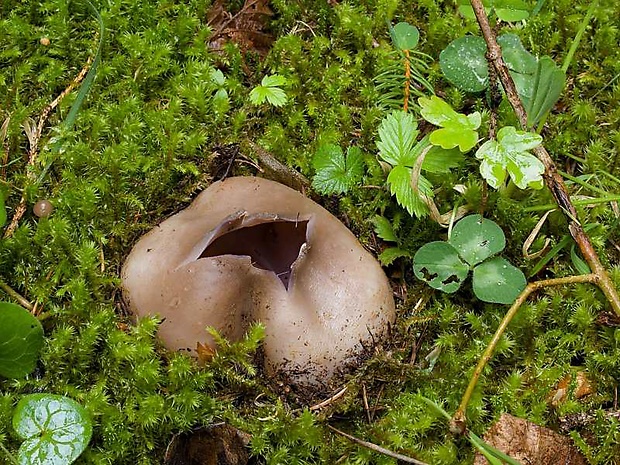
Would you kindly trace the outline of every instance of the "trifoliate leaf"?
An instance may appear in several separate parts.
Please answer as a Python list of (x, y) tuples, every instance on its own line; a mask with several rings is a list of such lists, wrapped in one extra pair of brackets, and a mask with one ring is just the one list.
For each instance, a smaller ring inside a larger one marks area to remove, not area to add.
[(379, 137), (377, 144), (379, 151), (379, 156), (385, 161), (393, 166), (400, 165), (413, 166), (417, 157), (412, 151), (416, 138), (418, 134), (417, 125), (413, 116), (409, 113), (402, 111), (395, 111), (383, 119), (378, 129)]
[(414, 272), (417, 278), (428, 283), (432, 287), (447, 293), (452, 293), (456, 292), (466, 278), (469, 272), (469, 268), (460, 258), (455, 248), (451, 245), (442, 241), (438, 241), (424, 244), (416, 253), (413, 260), (414, 266)]
[(285, 77), (275, 74), (270, 76), (266, 76), (261, 80), (261, 85), (257, 86), (251, 91), (249, 96), (252, 104), (259, 105), (266, 101), (272, 105), (277, 107), (285, 105), (287, 101), (287, 97), (285, 92), (279, 86), (285, 85), (287, 81)]
[(474, 293), (481, 300), (487, 302), (505, 304), (512, 304), (526, 286), (527, 282), (523, 273), (504, 258), (499, 257), (495, 257), (482, 263), (474, 268), (472, 281)]
[(372, 220), (373, 225), (375, 233), (383, 240), (389, 242), (399, 242), (390, 221), (384, 217), (377, 214)]
[[(398, 203), (406, 209), (410, 214), (418, 217), (422, 217), (428, 213), (428, 207), (422, 199), (413, 189), (411, 185), (411, 177), (412, 169), (402, 165), (396, 165), (390, 172), (387, 179), (390, 189), (391, 194), (396, 196)], [(420, 192), (430, 198), (433, 194), (432, 190), (432, 186), (426, 178), (420, 175), (418, 187)]]
[(449, 81), (460, 89), (467, 92), (480, 92), (484, 90), (488, 87), (488, 64), (485, 56), (487, 48), (483, 38), (476, 36), (465, 36), (452, 41), (440, 54), (440, 66), (444, 75)]
[(452, 233), (448, 242), (456, 249), (460, 257), (471, 266), (475, 265), (492, 256), (502, 251), (505, 247), (505, 236), (502, 230), (496, 223), (489, 219), (484, 218), (480, 215), (469, 215), (457, 222), (452, 231)]
[(63, 396), (50, 394), (32, 394), (23, 397), (18, 403), (13, 418), (13, 426), (18, 436), (25, 440), (19, 448), (17, 460), (20, 465), (68, 465), (75, 461), (85, 449), (89, 442), (92, 435), (92, 423), (85, 409), (72, 399)]
[(442, 128), (434, 131), (430, 134), (429, 139), (433, 145), (437, 145), (445, 149), (450, 149), (458, 147), (461, 152), (466, 152), (472, 149), (476, 144), (478, 140), (477, 130), (481, 123), (481, 116), (479, 112), (475, 112), (469, 115), (457, 113), (447, 102), (436, 96), (432, 96), (428, 98), (419, 97), (418, 102), (421, 108), (421, 114), (423, 118), (429, 122)]
[(543, 184), (542, 175), (545, 169), (543, 163), (527, 151), (539, 145), (542, 141), (542, 137), (537, 134), (523, 131), (517, 131), (514, 127), (508, 126), (499, 130), (496, 141), (492, 140), (486, 142), (476, 151), (476, 157), (483, 160), (480, 167), (481, 174), (490, 185), (497, 189), (502, 185), (506, 177), (506, 170), (517, 187), (523, 189), (530, 187), (536, 189), (542, 188)]
[(339, 146), (331, 144), (326, 144), (319, 147), (313, 158), (313, 166), (316, 171), (312, 184), (313, 188), (322, 194), (328, 195), (345, 193), (352, 187), (360, 181), (364, 171), (364, 163), (362, 151), (357, 147), (349, 147), (346, 157)]
[(33, 371), (39, 358), (39, 354), (44, 342), (42, 324), (29, 312), (20, 306), (7, 302), (0, 302), (0, 375), (9, 378), (19, 378), (24, 377)]
[(401, 50), (413, 50), (417, 46), (419, 39), (419, 32), (417, 28), (406, 22), (398, 22), (390, 31), (392, 41), (395, 47)]

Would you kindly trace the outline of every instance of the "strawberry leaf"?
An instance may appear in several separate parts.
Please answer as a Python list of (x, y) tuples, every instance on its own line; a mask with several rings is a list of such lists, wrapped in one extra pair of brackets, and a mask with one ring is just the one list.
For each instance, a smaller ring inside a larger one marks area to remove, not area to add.
[(360, 181), (364, 171), (364, 164), (362, 151), (357, 147), (349, 147), (346, 157), (339, 146), (331, 144), (327, 144), (319, 147), (313, 159), (313, 165), (316, 173), (313, 179), (312, 186), (319, 192), (326, 195), (339, 194), (345, 193), (356, 184)]

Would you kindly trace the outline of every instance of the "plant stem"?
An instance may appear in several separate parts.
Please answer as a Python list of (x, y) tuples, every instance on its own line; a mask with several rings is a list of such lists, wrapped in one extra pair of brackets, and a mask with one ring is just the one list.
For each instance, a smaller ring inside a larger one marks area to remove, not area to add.
[(582, 275), (536, 281), (528, 284), (512, 305), (500, 323), (491, 341), (482, 355), (476, 367), (458, 408), (451, 420), (451, 431), (460, 434), (464, 434), (466, 430), (466, 413), (467, 407), (478, 381), (486, 365), (492, 356), (496, 347), (512, 319), (531, 293), (543, 288), (553, 286), (580, 283), (588, 283), (599, 284), (599, 275), (593, 274)]
[(5, 447), (1, 441), (0, 443), (0, 448), (4, 453), (9, 462), (14, 465), (19, 465), (18, 461), (17, 460)]
[(24, 297), (12, 288), (6, 283), (0, 279), (0, 289), (1, 289), (12, 298), (18, 302), (21, 306), (32, 312), (33, 308), (34, 308), (32, 304)]
[[(544, 180), (559, 207), (563, 210), (568, 219), (570, 233), (578, 245), (583, 256), (593, 273), (597, 275), (597, 284), (605, 295), (615, 313), (620, 317), (620, 298), (606, 270), (601, 263), (599, 258), (582, 226), (578, 220), (577, 212), (571, 201), (563, 180), (545, 147), (542, 144), (533, 149), (534, 153), (545, 166)], [(527, 114), (517, 92), (514, 82), (502, 57), (501, 49), (491, 28), (481, 0), (470, 0), (473, 9), (488, 49), (487, 58), (494, 67), (505, 91), (507, 98), (512, 106), (523, 129), (527, 129)]]

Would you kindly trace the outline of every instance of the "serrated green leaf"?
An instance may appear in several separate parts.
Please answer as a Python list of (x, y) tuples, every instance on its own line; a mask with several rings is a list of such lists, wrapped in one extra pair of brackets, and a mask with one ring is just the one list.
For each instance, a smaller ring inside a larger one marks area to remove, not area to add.
[(39, 358), (40, 351), (43, 345), (43, 329), (40, 322), (24, 308), (8, 302), (0, 302), (0, 375), (9, 378), (19, 378), (24, 377), (33, 371)]
[(449, 149), (457, 147), (463, 152), (471, 150), (476, 144), (478, 140), (478, 135), (476, 129), (481, 125), (481, 117), (480, 113), (476, 112), (467, 116), (456, 112), (447, 102), (436, 96), (432, 96), (428, 98), (419, 97), (418, 102), (421, 108), (420, 112), (423, 118), (431, 123), (442, 127), (430, 133), (429, 140), (433, 145), (437, 145), (445, 149)]
[(482, 263), (475, 268), (473, 272), (473, 289), (476, 296), (481, 300), (488, 302), (504, 304), (512, 304), (523, 290), (527, 283), (524, 274), (505, 259), (501, 257), (495, 257)]
[(459, 257), (457, 250), (451, 245), (442, 241), (438, 241), (425, 244), (419, 249), (414, 256), (413, 262), (414, 266), (414, 272), (417, 278), (428, 283), (432, 287), (447, 293), (453, 293), (457, 291), (469, 273), (469, 268)]
[(328, 195), (345, 193), (352, 187), (360, 181), (364, 171), (364, 163), (362, 151), (357, 147), (350, 147), (347, 152), (347, 156), (344, 155), (340, 147), (332, 144), (326, 144), (319, 147), (313, 159), (313, 166), (316, 171), (312, 184), (313, 188), (322, 194)]
[(379, 139), (376, 144), (379, 150), (379, 156), (385, 161), (393, 166), (400, 165), (413, 166), (417, 157), (412, 152), (418, 132), (417, 125), (413, 116), (409, 113), (402, 111), (394, 111), (383, 119), (378, 129)]
[(392, 264), (396, 259), (406, 257), (410, 257), (410, 253), (403, 249), (396, 247), (389, 247), (384, 250), (379, 254), (378, 258), (380, 262), (383, 266), (388, 266)]
[(478, 264), (489, 257), (502, 251), (505, 247), (505, 236), (501, 228), (494, 222), (479, 215), (469, 215), (455, 224), (448, 242), (456, 249), (460, 257), (471, 266)]
[(488, 87), (488, 64), (485, 57), (486, 51), (486, 44), (483, 38), (476, 36), (465, 36), (457, 39), (450, 43), (440, 54), (440, 66), (444, 75), (449, 81), (460, 89), (467, 92), (480, 92), (484, 90)]
[(18, 436), (24, 440), (19, 449), (17, 458), (20, 465), (67, 465), (75, 461), (87, 446), (92, 435), (92, 423), (85, 409), (72, 399), (63, 396), (50, 394), (32, 394), (23, 397), (18, 403), (13, 418), (13, 426)]
[[(419, 217), (425, 216), (428, 212), (428, 208), (424, 201), (416, 194), (411, 186), (411, 168), (397, 164), (390, 172), (387, 179), (390, 189), (391, 194), (396, 196), (398, 203), (402, 206), (412, 215)], [(432, 197), (432, 185), (423, 176), (419, 176), (419, 191), (428, 197)]]
[(375, 215), (371, 221), (374, 227), (375, 233), (383, 240), (389, 242), (398, 242), (398, 239), (395, 233), (390, 221), (384, 217), (379, 215)]
[(480, 171), (485, 180), (494, 188), (498, 188), (504, 183), (506, 170), (515, 184), (522, 189), (529, 187), (537, 189), (542, 188), (543, 184), (542, 175), (545, 169), (543, 164), (533, 155), (527, 152), (541, 143), (542, 139), (538, 134), (521, 131), (517, 131), (514, 127), (508, 126), (499, 130), (496, 141), (487, 141), (476, 151), (476, 158), (484, 160), (481, 164)]
[(283, 86), (287, 84), (287, 79), (283, 76), (277, 74), (269, 75), (264, 76), (260, 84), (265, 87), (278, 87)]
[(401, 50), (413, 50), (417, 46), (419, 39), (419, 32), (417, 28), (406, 22), (398, 22), (390, 31), (392, 41), (395, 47)]

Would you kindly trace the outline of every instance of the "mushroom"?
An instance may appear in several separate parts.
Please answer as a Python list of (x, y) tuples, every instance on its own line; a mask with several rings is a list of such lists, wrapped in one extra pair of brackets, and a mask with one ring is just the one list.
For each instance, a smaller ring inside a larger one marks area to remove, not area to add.
[(388, 280), (376, 259), (362, 247), (353, 234), (328, 211), (296, 191), (275, 182), (256, 177), (234, 177), (213, 184), (197, 197), (189, 207), (160, 224), (138, 241), (124, 264), (122, 278), (124, 298), (136, 316), (158, 315), (163, 319), (158, 334), (168, 350), (186, 350), (196, 357), (200, 345), (215, 349), (213, 339), (205, 328), (212, 327), (229, 340), (241, 340), (252, 322), (262, 322), (265, 326), (264, 354), (265, 366), (269, 373), (284, 372), (292, 382), (302, 384), (323, 384), (374, 341), (381, 337), (395, 317), (394, 301)]

